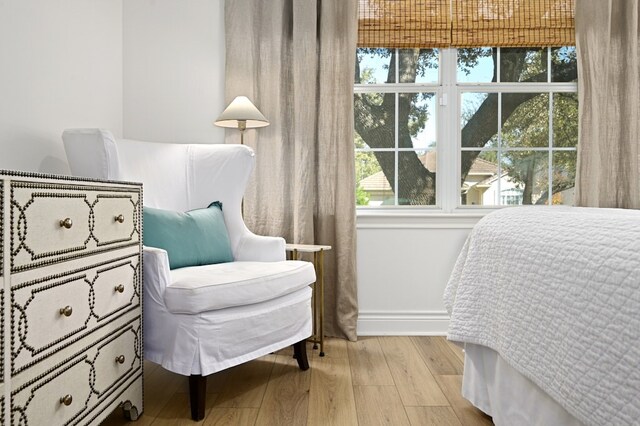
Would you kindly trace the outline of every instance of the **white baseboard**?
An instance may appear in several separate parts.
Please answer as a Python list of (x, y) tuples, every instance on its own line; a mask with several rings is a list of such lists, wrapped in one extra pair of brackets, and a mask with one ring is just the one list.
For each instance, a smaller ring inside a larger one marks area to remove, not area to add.
[(395, 335), (446, 335), (449, 323), (449, 316), (446, 311), (392, 311), (388, 312), (359, 312), (357, 328), (357, 335), (362, 336)]

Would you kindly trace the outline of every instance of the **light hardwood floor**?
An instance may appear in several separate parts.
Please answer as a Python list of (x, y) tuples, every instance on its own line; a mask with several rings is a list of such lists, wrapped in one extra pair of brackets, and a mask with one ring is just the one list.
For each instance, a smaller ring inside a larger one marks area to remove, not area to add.
[(308, 346), (310, 370), (301, 372), (292, 356), (292, 347), (210, 376), (207, 385), (208, 396), (204, 421), (196, 423), (190, 420), (187, 378), (169, 372), (149, 362), (145, 362), (145, 412), (136, 423), (126, 423), (118, 409), (105, 421), (104, 425), (209, 425), (357, 425), (361, 426), (382, 425), (444, 426), (453, 425), (492, 425), (491, 419), (469, 404), (460, 394), (463, 354), (461, 350), (441, 337), (361, 337), (356, 343), (333, 338), (325, 342), (326, 357), (319, 357), (317, 351)]

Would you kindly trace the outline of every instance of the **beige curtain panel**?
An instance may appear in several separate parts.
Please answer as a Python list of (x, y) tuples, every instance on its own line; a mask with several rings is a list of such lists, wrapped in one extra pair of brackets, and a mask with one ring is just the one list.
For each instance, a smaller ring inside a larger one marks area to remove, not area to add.
[(640, 16), (638, 0), (629, 1), (613, 0), (582, 1), (576, 4), (576, 28), (578, 64), (579, 128), (578, 159), (576, 186), (576, 204), (580, 206), (633, 208), (640, 209), (640, 34), (639, 26)]
[(465, 47), (530, 47), (575, 45), (575, 27), (574, 18), (575, 0), (360, 0), (358, 16), (358, 47), (410, 48)]
[[(357, 31), (357, 0), (326, 1), (312, 0), (227, 0), (225, 4), (226, 58), (226, 100), (231, 101), (236, 95), (247, 95), (272, 124), (268, 127), (247, 131), (244, 142), (255, 150), (257, 158), (256, 170), (244, 198), (245, 221), (254, 232), (285, 237), (288, 242), (295, 243), (332, 245), (333, 249), (325, 254), (325, 333), (356, 340), (357, 313), (355, 203), (355, 172), (353, 142), (353, 97), (354, 71)], [(239, 138), (237, 131), (227, 131), (227, 142), (237, 143)]]

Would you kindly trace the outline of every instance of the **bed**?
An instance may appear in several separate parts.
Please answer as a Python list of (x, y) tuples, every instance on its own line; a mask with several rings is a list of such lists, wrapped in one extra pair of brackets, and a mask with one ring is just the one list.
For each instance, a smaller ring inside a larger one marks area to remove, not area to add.
[(445, 291), (445, 305), (451, 316), (448, 338), (466, 347), (462, 394), (491, 417), (497, 425), (640, 425), (640, 211), (632, 210), (565, 207), (522, 207), (505, 209), (486, 215), (472, 230), (457, 261)]

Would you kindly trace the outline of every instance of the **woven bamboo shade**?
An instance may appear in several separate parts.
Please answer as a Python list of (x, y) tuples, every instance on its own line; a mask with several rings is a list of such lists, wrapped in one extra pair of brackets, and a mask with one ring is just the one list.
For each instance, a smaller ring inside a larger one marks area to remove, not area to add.
[(410, 48), (463, 47), (531, 47), (575, 45), (575, 0), (359, 0), (358, 47)]
[(387, 48), (444, 47), (449, 46), (451, 41), (451, 27), (450, 0), (359, 0), (358, 47), (383, 47)]
[(575, 29), (574, 16), (575, 0), (452, 0), (452, 47), (477, 47), (488, 46), (511, 47), (530, 47), (575, 45)]

